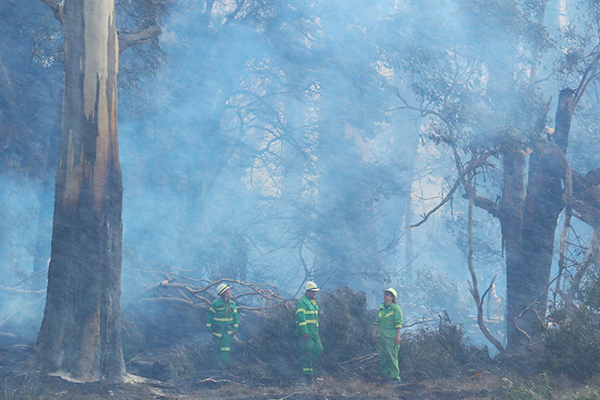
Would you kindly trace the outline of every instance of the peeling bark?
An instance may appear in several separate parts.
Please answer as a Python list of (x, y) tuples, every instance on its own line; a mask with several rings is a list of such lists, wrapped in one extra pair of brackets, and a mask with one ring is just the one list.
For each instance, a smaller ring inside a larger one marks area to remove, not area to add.
[(33, 364), (43, 372), (57, 374), (67, 379), (86, 382), (102, 380), (121, 381), (125, 373), (120, 334), (120, 297), (122, 230), (122, 181), (119, 157), (117, 122), (117, 80), (119, 48), (115, 23), (114, 0), (66, 0), (61, 4), (66, 62), (65, 67), (61, 156), (56, 179), (55, 208), (46, 305), (42, 324), (32, 356)]

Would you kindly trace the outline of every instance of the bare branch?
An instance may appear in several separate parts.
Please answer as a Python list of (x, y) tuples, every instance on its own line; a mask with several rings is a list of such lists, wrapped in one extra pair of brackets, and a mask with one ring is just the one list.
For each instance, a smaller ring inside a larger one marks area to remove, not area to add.
[[(162, 31), (160, 27), (151, 27), (146, 29), (134, 32), (128, 33), (119, 33), (119, 49), (120, 53), (129, 48), (136, 45), (145, 43), (161, 34)], [(52, 0), (45, 0), (50, 1)]]
[(587, 182), (592, 186), (596, 186), (600, 185), (600, 168), (598, 169), (592, 170), (587, 173), (585, 177)]
[[(432, 215), (451, 199), (461, 184), (465, 185), (464, 180), (465, 176), (484, 164), (485, 160), (492, 154), (487, 152), (477, 158), (473, 159), (468, 162), (466, 168), (462, 169), (456, 181), (451, 189), (438, 205), (431, 210), (423, 216), (422, 220), (417, 223), (411, 225), (406, 228), (408, 230), (419, 226), (426, 222), (430, 217)], [(468, 185), (466, 185), (465, 190), (469, 191)]]
[(62, 17), (64, 5), (64, 1), (60, 2), (62, 3), (57, 3), (53, 0), (40, 0), (45, 4), (51, 9), (54, 14), (55, 18), (62, 24)]
[(498, 204), (491, 200), (485, 197), (473, 195), (473, 201), (475, 206), (482, 209), (486, 211), (496, 218), (500, 218), (500, 208)]
[(483, 306), (485, 297), (493, 285), (494, 279), (481, 298), (479, 294), (478, 279), (473, 264), (473, 256), (474, 252), (473, 247), (473, 208), (474, 204), (473, 197), (473, 193), (469, 191), (468, 220), (468, 267), (472, 281), (471, 293), (477, 308), (477, 320), (479, 328), (484, 335), (494, 346), (500, 352), (504, 352), (504, 347), (496, 337), (494, 337), (485, 324), (483, 316)]
[(600, 229), (596, 229), (590, 241), (588, 249), (583, 261), (579, 265), (576, 273), (571, 282), (571, 285), (565, 296), (565, 305), (572, 310), (574, 307), (574, 298), (579, 289), (582, 280), (587, 270), (592, 263), (598, 263), (598, 248), (600, 244)]

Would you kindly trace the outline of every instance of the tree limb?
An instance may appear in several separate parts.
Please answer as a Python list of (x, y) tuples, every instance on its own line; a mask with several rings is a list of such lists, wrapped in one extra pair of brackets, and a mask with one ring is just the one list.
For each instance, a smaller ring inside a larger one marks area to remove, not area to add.
[[(160, 35), (162, 31), (160, 27), (151, 27), (146, 29), (134, 32), (123, 33), (119, 32), (118, 36), (119, 40), (119, 52), (121, 53), (125, 50), (133, 46), (146, 43), (150, 40)], [(51, 0), (41, 0), (44, 1), (53, 1)]]
[(473, 256), (474, 252), (473, 247), (473, 209), (474, 203), (472, 190), (469, 193), (468, 218), (468, 267), (472, 281), (471, 293), (477, 308), (477, 321), (480, 329), (488, 341), (493, 344), (499, 352), (504, 352), (504, 347), (500, 342), (488, 329), (483, 318), (483, 306), (485, 297), (493, 285), (493, 280), (488, 288), (480, 298), (479, 294), (478, 279), (473, 264)]
[(593, 170), (592, 170), (587, 173), (585, 177), (586, 181), (591, 185), (596, 186), (600, 185), (600, 168), (597, 169)]
[[(466, 168), (462, 169), (456, 181), (451, 189), (438, 205), (428, 212), (423, 216), (422, 220), (417, 223), (411, 225), (406, 228), (408, 230), (419, 226), (426, 222), (429, 218), (432, 215), (451, 199), (461, 184), (464, 184), (464, 177), (469, 173), (473, 171), (477, 168), (484, 164), (485, 160), (492, 154), (486, 152), (478, 158), (472, 159), (468, 162)], [(465, 190), (469, 191), (468, 185), (465, 185)]]
[(598, 249), (600, 245), (600, 230), (596, 228), (589, 245), (588, 250), (581, 264), (579, 264), (577, 271), (571, 282), (571, 285), (565, 296), (565, 305), (570, 309), (574, 309), (574, 299), (576, 294), (579, 290), (580, 285), (584, 275), (587, 270), (592, 263), (598, 263)]
[(64, 5), (64, 1), (57, 3), (53, 0), (40, 0), (45, 4), (51, 9), (54, 14), (55, 18), (62, 24), (63, 20), (62, 19)]

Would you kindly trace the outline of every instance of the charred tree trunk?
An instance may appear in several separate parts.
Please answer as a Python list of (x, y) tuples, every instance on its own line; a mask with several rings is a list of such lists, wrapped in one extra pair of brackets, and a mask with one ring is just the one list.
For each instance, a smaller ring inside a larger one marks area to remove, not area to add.
[(556, 126), (554, 134), (547, 142), (540, 143), (532, 154), (530, 161), (528, 183), (520, 238), (511, 250), (510, 257), (507, 246), (507, 348), (515, 349), (529, 339), (540, 335), (546, 311), (546, 301), (552, 263), (555, 233), (558, 217), (564, 207), (562, 182), (565, 176), (565, 166), (563, 162), (567, 149), (571, 118), (574, 92), (567, 88), (560, 93), (556, 118)]
[(33, 353), (33, 360), (42, 371), (57, 374), (76, 381), (122, 380), (125, 372), (120, 335), (120, 304), (122, 225), (122, 182), (118, 146), (117, 117), (117, 76), (119, 48), (115, 22), (114, 0), (65, 0), (59, 6), (48, 0), (42, 0), (52, 7), (63, 26), (66, 61), (63, 107), (62, 140), (60, 162), (56, 178), (55, 207), (48, 281), (47, 300), (42, 325)]
[[(500, 207), (501, 211), (500, 218), (502, 231), (503, 243), (505, 253), (507, 269), (507, 288), (513, 288), (518, 287), (520, 276), (514, 272), (520, 267), (519, 246), (523, 221), (523, 213), (525, 202), (525, 192), (526, 160), (524, 152), (514, 152), (503, 155), (503, 166), (504, 172), (503, 181), (503, 192)], [(519, 311), (509, 306), (507, 309), (507, 321), (514, 321)], [(511, 305), (515, 294), (514, 290), (507, 290), (508, 304)], [(514, 324), (509, 323), (507, 328), (509, 338), (514, 336)]]

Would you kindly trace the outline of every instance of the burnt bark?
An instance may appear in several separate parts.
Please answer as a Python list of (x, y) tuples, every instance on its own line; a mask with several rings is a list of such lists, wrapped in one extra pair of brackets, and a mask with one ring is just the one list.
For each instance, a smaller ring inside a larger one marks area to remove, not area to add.
[(567, 150), (572, 111), (574, 92), (568, 88), (560, 92), (556, 117), (556, 128), (553, 136), (546, 141), (539, 141), (530, 158), (526, 197), (522, 217), (522, 227), (519, 234), (517, 229), (519, 213), (514, 210), (504, 215), (502, 222), (507, 255), (507, 349), (512, 350), (542, 333), (543, 326), (542, 322), (546, 312), (546, 301), (554, 248), (554, 238), (559, 214), (564, 209), (563, 192), (563, 181), (565, 177), (565, 166), (562, 161)]
[(56, 180), (55, 204), (46, 306), (43, 321), (32, 356), (33, 364), (43, 372), (56, 374), (75, 381), (122, 380), (125, 373), (120, 334), (120, 305), (122, 226), (122, 181), (119, 157), (117, 122), (117, 77), (119, 48), (115, 22), (114, 0), (65, 0), (56, 14), (62, 23), (65, 40), (65, 70), (61, 154)]

